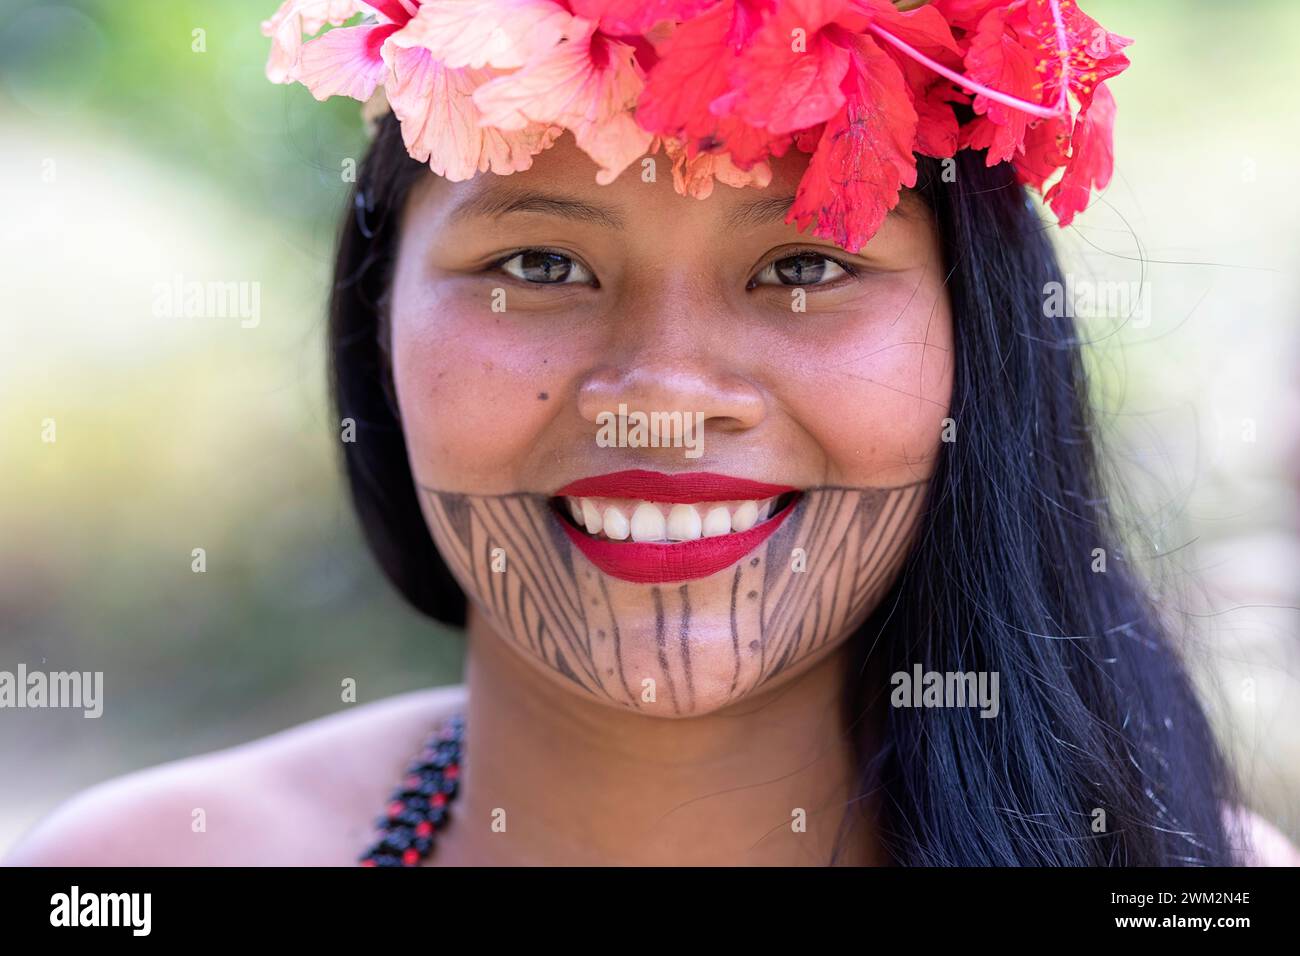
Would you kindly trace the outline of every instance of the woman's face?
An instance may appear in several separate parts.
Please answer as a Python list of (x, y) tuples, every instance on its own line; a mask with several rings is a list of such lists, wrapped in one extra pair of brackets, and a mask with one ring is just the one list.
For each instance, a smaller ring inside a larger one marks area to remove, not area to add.
[(665, 156), (631, 168), (608, 187), (594, 183), (594, 167), (566, 136), (522, 173), (451, 183), (430, 174), (414, 189), (407, 206), (392, 288), (390, 349), (400, 415), (426, 520), (440, 551), (493, 630), (538, 668), (581, 695), (658, 716), (706, 714), (790, 678), (843, 643), (889, 587), (911, 543), (948, 414), (952, 372), (952, 328), (937, 233), (922, 202), (908, 194), (872, 241), (855, 256), (782, 222), (807, 158), (794, 152), (774, 162), (772, 183), (764, 189), (718, 186), (703, 200), (677, 195)]

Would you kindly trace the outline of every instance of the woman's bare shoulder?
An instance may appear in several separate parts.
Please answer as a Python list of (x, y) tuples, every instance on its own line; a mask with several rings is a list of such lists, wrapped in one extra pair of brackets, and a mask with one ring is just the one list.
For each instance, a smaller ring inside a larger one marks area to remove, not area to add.
[(313, 720), (237, 746), (159, 765), (98, 784), (72, 797), (35, 826), (2, 861), (7, 865), (55, 866), (182, 865), (349, 865), (366, 846), (373, 823), (406, 765), (436, 725), (465, 707), (465, 687), (452, 685), (393, 696)]
[(1300, 851), (1277, 827), (1255, 812), (1246, 808), (1239, 808), (1234, 812), (1230, 811), (1226, 814), (1229, 833), (1237, 847), (1238, 858), (1243, 866), (1300, 866)]

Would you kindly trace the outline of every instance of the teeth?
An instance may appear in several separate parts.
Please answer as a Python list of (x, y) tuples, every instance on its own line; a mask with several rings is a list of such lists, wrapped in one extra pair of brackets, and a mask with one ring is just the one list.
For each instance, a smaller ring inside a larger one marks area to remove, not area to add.
[(748, 530), (775, 513), (777, 499), (701, 503), (697, 504), (675, 504), (619, 499), (567, 498), (565, 504), (575, 523), (592, 535), (618, 541), (655, 542), (689, 541)]
[(711, 537), (729, 533), (732, 531), (731, 516), (726, 506), (717, 506), (710, 509), (703, 520), (702, 533), (703, 537)]
[(582, 499), (582, 514), (583, 522), (588, 533), (595, 534), (602, 530), (603, 525), (603, 521), (601, 516), (595, 505), (588, 499)]
[(732, 517), (732, 531), (747, 531), (756, 524), (758, 519), (758, 510), (756, 501), (744, 501), (736, 510)]
[(684, 504), (676, 504), (670, 510), (667, 522), (667, 534), (669, 539), (680, 541), (698, 539), (701, 535), (702, 522), (697, 509), (690, 505)]
[(614, 507), (607, 507), (604, 513), (603, 530), (606, 537), (616, 540), (624, 540), (629, 536), (630, 528), (628, 519), (620, 510)]
[(666, 528), (666, 523), (662, 512), (654, 505), (648, 502), (643, 502), (638, 505), (633, 513), (630, 524), (632, 539), (637, 542), (647, 542), (664, 540)]

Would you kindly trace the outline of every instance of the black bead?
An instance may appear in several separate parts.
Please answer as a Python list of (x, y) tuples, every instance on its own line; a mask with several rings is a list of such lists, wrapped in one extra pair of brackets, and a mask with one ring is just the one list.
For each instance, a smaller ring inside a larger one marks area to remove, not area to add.
[(401, 831), (390, 831), (380, 843), (381, 852), (393, 853), (399, 855), (411, 846), (413, 842), (413, 835), (410, 831), (405, 830)]
[[(415, 829), (426, 821), (437, 832), (450, 822), (449, 802), (455, 798), (459, 790), (457, 781), (446, 777), (443, 771), (450, 766), (460, 764), (464, 721), (463, 715), (456, 715), (439, 731), (431, 735), (414, 761), (409, 765), (399, 788), (394, 791), (388, 803), (398, 803), (401, 809), (394, 817), (386, 814), (375, 822), (381, 838), (358, 860), (380, 866), (406, 866), (404, 855), (413, 850), (420, 858), (428, 857), (435, 845), (434, 835), (416, 836)], [(430, 806), (430, 799), (441, 793), (447, 801), (442, 807)]]

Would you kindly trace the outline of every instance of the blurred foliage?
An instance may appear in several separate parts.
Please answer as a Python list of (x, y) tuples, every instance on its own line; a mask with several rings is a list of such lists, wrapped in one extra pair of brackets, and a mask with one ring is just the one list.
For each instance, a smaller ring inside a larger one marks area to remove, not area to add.
[[(33, 792), (3, 796), (38, 801), (133, 767), (238, 742), (342, 707), (340, 681), (355, 677), (360, 701), (460, 679), (463, 641), (408, 610), (377, 573), (360, 539), (337, 467), (337, 435), (325, 399), (322, 335), (332, 236), (346, 196), (342, 161), (360, 158), (366, 144), (356, 107), (342, 102), (316, 103), (303, 89), (269, 85), (262, 72), (267, 46), (258, 26), (276, 4), (173, 0), (8, 4), (0, 29), (0, 126), (5, 132), (4, 181), (13, 188), (4, 222), (4, 325), (0, 340), (0, 475), (0, 669), (18, 665), (104, 671), (107, 701), (103, 718), (11, 712), (5, 719), (4, 763), (23, 767)], [(261, 322), (245, 329), (237, 318), (163, 319), (152, 313), (155, 284), (196, 280), (259, 283)], [(207, 573), (191, 572), (191, 550), (206, 548)], [(41, 421), (55, 419), (57, 442), (40, 442)]]

